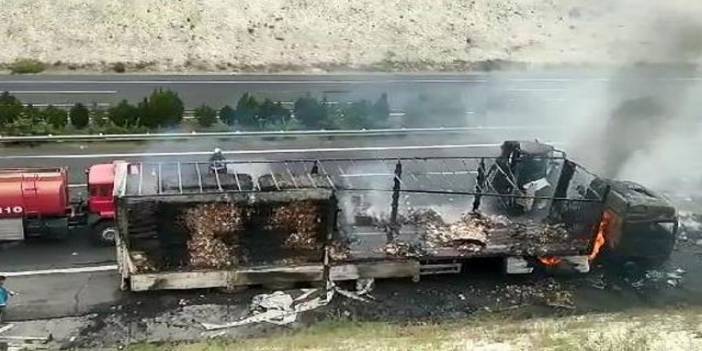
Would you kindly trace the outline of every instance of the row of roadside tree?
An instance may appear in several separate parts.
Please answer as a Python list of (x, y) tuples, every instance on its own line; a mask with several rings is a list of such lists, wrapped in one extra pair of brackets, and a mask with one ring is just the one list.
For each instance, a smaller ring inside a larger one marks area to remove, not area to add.
[[(14, 96), (6, 92), (0, 95), (0, 135), (35, 135), (89, 133), (107, 133), (112, 134), (188, 130), (240, 130), (251, 131), (266, 130), (373, 129), (390, 127), (390, 108), (387, 94), (383, 94), (374, 101), (361, 100), (345, 103), (329, 102), (325, 98), (319, 99), (308, 94), (287, 105), (267, 98), (259, 99), (248, 93), (243, 94), (234, 106), (226, 105), (220, 108), (204, 105), (198, 106), (194, 111), (194, 123), (184, 120), (185, 106), (180, 96), (174, 91), (157, 89), (136, 104), (124, 100), (107, 109), (76, 103), (67, 110), (52, 106), (40, 108), (22, 102)], [(465, 108), (455, 99), (436, 100), (421, 95), (416, 99), (411, 100), (405, 107), (406, 114), (401, 125), (405, 127), (449, 126), (465, 124)]]
[[(178, 94), (169, 90), (158, 89), (136, 104), (123, 100), (106, 110), (78, 103), (74, 104), (68, 110), (53, 106), (38, 108), (29, 104), (24, 104), (16, 97), (6, 92), (0, 94), (0, 135), (39, 135), (73, 133), (133, 133), (163, 130), (177, 130), (183, 127), (185, 110), (184, 103)], [(285, 106), (281, 103), (268, 99), (260, 100), (246, 92), (237, 102), (235, 106), (226, 105), (218, 109), (207, 105), (198, 106), (194, 111), (195, 129), (205, 130), (218, 127), (222, 129), (251, 130), (339, 129), (344, 128), (354, 129), (387, 127), (390, 110), (386, 94), (382, 94), (374, 103), (364, 100), (341, 104), (331, 104), (324, 99), (318, 100), (309, 94), (296, 100), (292, 106)]]

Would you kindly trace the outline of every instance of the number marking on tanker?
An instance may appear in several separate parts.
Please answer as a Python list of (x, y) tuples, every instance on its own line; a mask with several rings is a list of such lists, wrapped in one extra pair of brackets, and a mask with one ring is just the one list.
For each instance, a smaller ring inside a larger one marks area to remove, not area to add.
[(22, 206), (8, 206), (4, 207), (0, 207), (0, 215), (3, 214), (21, 214), (25, 211), (24, 210)]

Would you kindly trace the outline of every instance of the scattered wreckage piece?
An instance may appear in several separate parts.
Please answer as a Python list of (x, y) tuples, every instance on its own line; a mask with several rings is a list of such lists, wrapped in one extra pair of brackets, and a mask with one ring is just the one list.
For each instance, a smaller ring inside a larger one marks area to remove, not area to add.
[(1, 334), (13, 328), (14, 326), (14, 324), (7, 324), (3, 326), (0, 326), (0, 334)]
[(298, 297), (294, 297), (288, 292), (278, 291), (268, 294), (260, 294), (253, 297), (249, 316), (233, 322), (223, 324), (201, 323), (205, 330), (212, 331), (231, 328), (256, 323), (268, 323), (276, 325), (287, 325), (295, 322), (299, 314), (325, 306), (331, 302), (335, 293), (362, 302), (370, 302), (371, 298), (366, 296), (372, 289), (374, 280), (368, 279), (360, 282), (356, 292), (349, 291), (342, 289), (330, 281), (326, 290), (320, 289), (303, 289)]
[[(48, 335), (39, 337), (35, 336), (18, 336), (0, 335), (0, 350), (14, 351), (27, 350), (49, 350), (49, 344), (53, 339), (53, 335), (49, 334)], [(4, 330), (5, 331), (10, 330), (8, 329)]]
[(684, 275), (688, 272), (681, 268), (677, 268), (669, 272), (658, 270), (651, 270), (645, 271), (641, 277), (632, 281), (631, 286), (637, 289), (652, 288), (662, 288), (666, 287), (671, 288), (679, 288), (684, 282)]

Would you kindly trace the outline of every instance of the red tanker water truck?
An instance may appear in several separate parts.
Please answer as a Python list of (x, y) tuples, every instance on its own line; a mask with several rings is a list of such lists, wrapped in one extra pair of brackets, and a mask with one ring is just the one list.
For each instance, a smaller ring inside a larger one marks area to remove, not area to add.
[(88, 226), (96, 243), (103, 244), (113, 244), (116, 233), (114, 222), (115, 212), (113, 197), (115, 163), (111, 164), (96, 164), (86, 170), (88, 193), (87, 203), (84, 199), (72, 202), (69, 191), (68, 173), (66, 168), (22, 168), (0, 169), (0, 242), (17, 241), (38, 237), (62, 239), (68, 236), (72, 229)]

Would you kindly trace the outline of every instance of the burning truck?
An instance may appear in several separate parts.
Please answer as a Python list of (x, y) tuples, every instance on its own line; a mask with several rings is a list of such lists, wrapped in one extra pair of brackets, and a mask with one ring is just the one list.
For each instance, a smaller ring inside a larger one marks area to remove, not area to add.
[(474, 258), (503, 258), (507, 274), (529, 273), (538, 267), (564, 266), (580, 272), (589, 272), (590, 263), (605, 253), (634, 259), (660, 261), (670, 255), (677, 230), (677, 212), (666, 200), (638, 184), (601, 179), (567, 158), (563, 152), (541, 143), (507, 141), (498, 156), (462, 157), (386, 158), (262, 161), (222, 161), (225, 166), (213, 168), (203, 162), (153, 162), (117, 164), (115, 172), (116, 248), (123, 289), (133, 291), (287, 284), (298, 282), (403, 277), (419, 280), (422, 275), (457, 273)]

